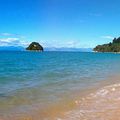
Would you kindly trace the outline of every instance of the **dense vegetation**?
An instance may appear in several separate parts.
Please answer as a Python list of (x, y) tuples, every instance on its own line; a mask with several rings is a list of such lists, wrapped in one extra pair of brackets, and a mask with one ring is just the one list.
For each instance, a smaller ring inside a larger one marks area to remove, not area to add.
[(36, 42), (32, 42), (26, 49), (26, 50), (39, 51), (43, 51), (43, 47), (38, 43)]
[(114, 38), (113, 41), (107, 44), (100, 45), (96, 46), (93, 50), (97, 52), (120, 52), (120, 37), (118, 38)]

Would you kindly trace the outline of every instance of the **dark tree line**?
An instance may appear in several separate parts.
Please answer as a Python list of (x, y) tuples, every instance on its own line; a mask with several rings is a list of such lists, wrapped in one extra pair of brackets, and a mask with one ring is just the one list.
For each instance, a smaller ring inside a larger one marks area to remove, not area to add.
[(120, 52), (120, 37), (118, 38), (114, 38), (113, 41), (107, 44), (100, 45), (96, 46), (93, 50), (99, 52)]

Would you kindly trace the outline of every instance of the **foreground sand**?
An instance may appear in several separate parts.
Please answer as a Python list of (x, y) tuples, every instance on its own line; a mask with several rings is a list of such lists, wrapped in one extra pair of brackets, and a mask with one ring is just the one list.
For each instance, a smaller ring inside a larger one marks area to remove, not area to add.
[[(4, 117), (4, 116), (0, 118), (0, 120), (120, 120), (120, 84), (112, 84), (114, 85), (109, 85), (107, 86), (90, 93), (79, 99), (78, 99), (71, 101), (67, 101), (64, 103), (60, 103), (60, 105), (56, 106), (54, 106), (48, 110), (46, 111), (33, 111), (36, 113), (32, 115), (33, 114), (28, 113), (28, 115), (22, 116), (23, 115), (16, 116), (12, 115), (14, 116)], [(68, 104), (65, 106), (63, 105)]]
[(78, 106), (78, 108), (77, 109), (66, 113), (64, 118), (61, 120), (120, 120), (120, 84), (113, 84), (115, 85), (108, 86), (98, 90), (98, 91), (87, 96), (78, 101), (76, 101), (76, 103)]

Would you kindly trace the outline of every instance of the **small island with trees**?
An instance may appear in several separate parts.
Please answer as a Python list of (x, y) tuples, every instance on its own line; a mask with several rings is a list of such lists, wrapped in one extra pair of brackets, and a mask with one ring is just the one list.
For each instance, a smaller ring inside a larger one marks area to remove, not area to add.
[(38, 42), (32, 42), (26, 49), (26, 50), (33, 51), (39, 51), (43, 52), (44, 49), (43, 48)]
[(119, 53), (120, 51), (120, 37), (118, 38), (114, 38), (113, 41), (107, 44), (99, 45), (94, 48), (93, 51), (98, 52), (114, 52)]

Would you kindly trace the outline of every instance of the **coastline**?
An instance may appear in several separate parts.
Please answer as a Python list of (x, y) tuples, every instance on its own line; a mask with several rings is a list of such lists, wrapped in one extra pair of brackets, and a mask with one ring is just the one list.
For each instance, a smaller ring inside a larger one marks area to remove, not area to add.
[(116, 54), (120, 54), (120, 52), (105, 52), (93, 51), (93, 53), (111, 53)]

